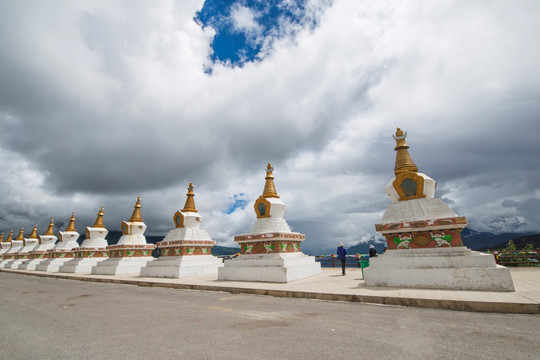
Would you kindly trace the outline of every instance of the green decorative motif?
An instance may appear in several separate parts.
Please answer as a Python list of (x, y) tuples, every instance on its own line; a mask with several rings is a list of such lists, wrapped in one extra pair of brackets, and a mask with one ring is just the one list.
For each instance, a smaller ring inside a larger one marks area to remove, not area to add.
[(181, 250), (183, 249), (179, 248), (175, 248), (174, 251), (175, 249), (175, 254), (178, 256), (182, 255), (181, 254)]
[(133, 257), (133, 256), (135, 252), (133, 251), (127, 250), (126, 253), (127, 257)]
[(293, 246), (295, 252), (299, 251), (298, 246), (298, 244), (294, 243)]
[(452, 237), (450, 234), (439, 233), (433, 234), (435, 233), (431, 233), (431, 239), (435, 241), (437, 243), (437, 247), (439, 247), (446, 246), (451, 247)]
[(286, 251), (287, 249), (288, 244), (286, 243), (282, 243), (280, 244), (281, 246), (281, 251)]
[(187, 255), (193, 255), (195, 248), (187, 248)]
[(254, 246), (254, 244), (246, 244), (244, 248), (245, 255), (246, 254), (251, 254)]
[(264, 244), (264, 249), (265, 247), (266, 253), (268, 253), (273, 252), (274, 248), (274, 244)]
[(208, 254), (208, 250), (210, 249), (207, 248), (201, 248), (203, 254), (206, 255)]
[(396, 244), (398, 249), (402, 248), (407, 249), (409, 249), (409, 245), (412, 239), (413, 238), (409, 235), (400, 235), (397, 237), (393, 237), (393, 240), (395, 244)]

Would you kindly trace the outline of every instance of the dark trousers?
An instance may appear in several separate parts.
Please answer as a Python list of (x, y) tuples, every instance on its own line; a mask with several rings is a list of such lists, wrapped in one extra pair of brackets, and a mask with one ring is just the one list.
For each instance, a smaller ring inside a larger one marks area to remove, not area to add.
[(345, 274), (346, 260), (347, 259), (340, 259), (342, 268), (342, 274)]

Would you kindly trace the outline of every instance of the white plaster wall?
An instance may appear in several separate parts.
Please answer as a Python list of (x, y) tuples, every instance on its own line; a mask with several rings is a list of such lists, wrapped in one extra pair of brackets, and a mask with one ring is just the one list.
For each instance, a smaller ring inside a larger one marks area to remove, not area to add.
[(422, 220), (432, 220), (444, 218), (459, 217), (456, 213), (452, 211), (448, 205), (438, 198), (429, 199), (425, 198), (421, 198), (395, 202), (389, 205), (384, 214), (381, 223), (394, 223), (415, 221)]
[(86, 228), (89, 233), (90, 237), (84, 240), (80, 247), (101, 248), (105, 248), (109, 245), (105, 238), (108, 233), (108, 229), (102, 228), (86, 227)]

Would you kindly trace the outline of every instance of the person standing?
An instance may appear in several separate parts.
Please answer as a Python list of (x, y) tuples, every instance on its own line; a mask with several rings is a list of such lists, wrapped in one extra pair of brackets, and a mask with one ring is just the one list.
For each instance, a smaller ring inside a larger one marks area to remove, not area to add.
[(347, 252), (345, 248), (343, 243), (340, 243), (337, 249), (337, 254), (341, 262), (342, 268), (342, 276), (346, 275), (345, 271), (346, 263), (346, 258)]
[(378, 254), (374, 246), (375, 245), (370, 245), (369, 252), (369, 256), (372, 257), (376, 257)]

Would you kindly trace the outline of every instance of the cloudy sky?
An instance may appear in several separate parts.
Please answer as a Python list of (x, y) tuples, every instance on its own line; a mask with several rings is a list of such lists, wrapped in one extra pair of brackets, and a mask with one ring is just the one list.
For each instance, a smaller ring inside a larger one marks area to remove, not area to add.
[(255, 220), (252, 204), (263, 191), (266, 162), (274, 164), (277, 190), (287, 207), (286, 218), (293, 230), (307, 234), (303, 249), (320, 254), (343, 240), (348, 246), (369, 239), (389, 202), (384, 187), (393, 174), (395, 156), (393, 134), (397, 126), (407, 131), (411, 155), (420, 170), (438, 181), (437, 193), (459, 214), (467, 217), (471, 228), (480, 231), (540, 232), (540, 45), (540, 4), (537, 0), (451, 1), (322, 0), (36, 1), (3, 0), (0, 6), (0, 229), (5, 232), (25, 226), (28, 233), (35, 222), (42, 234), (51, 215), (61, 224), (75, 211), (79, 233), (92, 224), (101, 205), (105, 207), (105, 223), (109, 230), (119, 230), (121, 221), (129, 219), (137, 196), (142, 196), (142, 215), (148, 227), (147, 234), (163, 235), (173, 227), (172, 214), (183, 206), (189, 182), (195, 183), (196, 203), (206, 229), (219, 245), (233, 246), (233, 235), (249, 232)]

